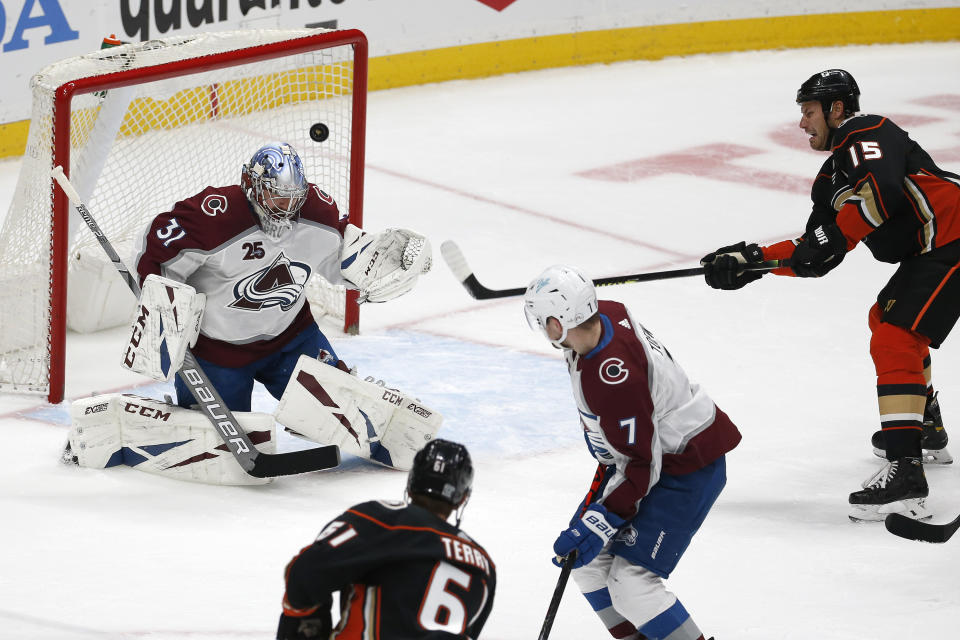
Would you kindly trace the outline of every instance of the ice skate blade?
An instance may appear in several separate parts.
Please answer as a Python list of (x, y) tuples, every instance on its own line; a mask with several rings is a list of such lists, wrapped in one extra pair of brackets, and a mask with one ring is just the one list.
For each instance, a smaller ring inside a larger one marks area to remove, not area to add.
[(953, 459), (948, 450), (945, 448), (938, 450), (923, 450), (923, 460), (924, 464), (931, 464), (944, 465), (953, 463)]
[[(938, 450), (928, 450), (924, 449), (922, 452), (923, 464), (944, 465), (953, 463), (953, 459), (948, 450), (946, 448)], [(885, 458), (886, 454), (884, 449), (873, 448), (873, 454), (880, 458)]]
[(859, 523), (870, 522), (883, 522), (890, 513), (899, 513), (912, 519), (921, 520), (929, 519), (932, 515), (925, 505), (925, 498), (911, 498), (883, 504), (861, 505), (850, 505), (849, 519), (853, 522)]

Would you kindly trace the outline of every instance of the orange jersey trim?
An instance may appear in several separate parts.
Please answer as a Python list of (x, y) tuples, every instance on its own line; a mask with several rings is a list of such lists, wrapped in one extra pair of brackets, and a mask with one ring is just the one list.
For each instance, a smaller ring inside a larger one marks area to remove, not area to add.
[(876, 129), (883, 125), (887, 121), (887, 117), (883, 117), (879, 123), (873, 126), (864, 128), (853, 131), (847, 134), (843, 141), (836, 145), (831, 148), (831, 152), (835, 151), (845, 145), (851, 136), (855, 135), (855, 134), (871, 130)]
[[(388, 525), (371, 516), (352, 509), (347, 512), (365, 519), (385, 529), (390, 530), (424, 531), (433, 533), (440, 536), (465, 542), (473, 548), (478, 549), (475, 543), (455, 535), (450, 534), (431, 527), (419, 527), (404, 525)], [(484, 550), (484, 555), (491, 566), (495, 566), (492, 561)]]
[[(785, 240), (761, 248), (765, 260), (782, 260), (789, 259), (795, 250), (796, 246), (796, 241), (792, 240)], [(771, 271), (774, 275), (781, 276), (795, 276), (794, 271), (788, 267), (781, 267)]]
[(292, 617), (306, 617), (318, 611), (319, 605), (315, 605), (311, 607), (299, 609), (291, 606), (285, 594), (284, 597), (282, 606), (284, 615)]
[(864, 220), (857, 205), (851, 202), (844, 204), (837, 216), (837, 225), (848, 241), (848, 251), (850, 242), (855, 245), (867, 235), (876, 229)]
[(918, 325), (928, 309), (937, 296), (951, 277), (957, 270), (960, 265), (959, 263), (951, 269), (941, 281), (935, 290), (921, 310), (910, 329), (916, 331)]
[[(295, 608), (289, 602), (286, 593), (284, 593), (282, 604), (284, 614), (294, 617), (305, 617), (317, 611), (319, 605), (315, 605), (311, 607), (303, 608)], [(284, 571), (284, 583), (288, 582), (291, 565), (313, 544), (303, 547), (287, 564)]]
[(376, 589), (376, 596), (374, 620), (374, 636), (375, 640), (380, 640), (381, 618), (380, 614), (381, 612), (381, 588), (379, 585)]
[(350, 597), (349, 606), (342, 619), (346, 619), (346, 625), (332, 636), (336, 640), (363, 640), (365, 622), (363, 613), (366, 597), (364, 585), (353, 585), (353, 589)]

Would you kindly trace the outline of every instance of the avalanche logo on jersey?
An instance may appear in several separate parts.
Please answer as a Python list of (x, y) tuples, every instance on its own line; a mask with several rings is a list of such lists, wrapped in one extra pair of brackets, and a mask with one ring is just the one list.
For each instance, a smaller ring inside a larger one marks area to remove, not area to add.
[(631, 525), (633, 524), (629, 524), (621, 530), (616, 537), (616, 540), (627, 546), (633, 546), (636, 544), (638, 537), (638, 530)]
[(304, 286), (312, 272), (308, 264), (297, 262), (292, 262), (281, 252), (271, 265), (244, 278), (234, 286), (234, 295), (236, 299), (229, 307), (243, 310), (256, 311), (266, 308), (278, 306), (284, 311), (288, 311), (297, 301), (303, 293)]
[(214, 217), (227, 211), (227, 200), (223, 195), (217, 194), (210, 194), (204, 198), (201, 204), (201, 209), (203, 213), (209, 216)]
[(624, 366), (623, 359), (615, 358), (609, 358), (602, 363), (599, 368), (599, 374), (602, 381), (607, 384), (613, 385), (622, 383), (628, 378), (629, 372)]

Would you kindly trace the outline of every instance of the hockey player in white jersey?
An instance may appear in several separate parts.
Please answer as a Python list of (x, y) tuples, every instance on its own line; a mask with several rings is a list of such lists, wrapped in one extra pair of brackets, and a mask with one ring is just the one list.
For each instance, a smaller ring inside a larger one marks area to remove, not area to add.
[(525, 313), (532, 328), (540, 330), (555, 347), (563, 348), (587, 446), (606, 471), (595, 500), (579, 507), (568, 527), (557, 538), (552, 549), (560, 558), (577, 551), (572, 575), (585, 597), (613, 638), (661, 640), (703, 640), (704, 636), (676, 596), (666, 590), (663, 580), (669, 576), (726, 483), (725, 456), (742, 438), (737, 428), (697, 384), (691, 382), (663, 345), (630, 315), (623, 303), (597, 300), (594, 284), (575, 268), (559, 265), (548, 268), (530, 284), (524, 296)]
[[(314, 320), (303, 288), (312, 275), (358, 290), (360, 302), (383, 302), (408, 292), (432, 264), (429, 240), (406, 229), (388, 229), (379, 233), (365, 233), (340, 213), (333, 198), (306, 178), (300, 158), (289, 144), (275, 141), (259, 148), (242, 168), (240, 184), (206, 188), (153, 218), (138, 244), (134, 268), (142, 285), (140, 303), (122, 359), (125, 367), (158, 380), (170, 380), (180, 368), (188, 346), (229, 408), (235, 412), (250, 412), (254, 381), (260, 381), (281, 403), (277, 418), (299, 435), (324, 444), (336, 444), (350, 452), (388, 466), (408, 469), (416, 452), (437, 432), (442, 416), (396, 390), (390, 390), (352, 376)], [(186, 440), (196, 441), (189, 429), (214, 428), (200, 412), (170, 412), (152, 405), (144, 415), (128, 416), (131, 400), (113, 395), (76, 410), (68, 456), (83, 466), (101, 467), (121, 463), (161, 473), (218, 457), (215, 451), (174, 454)], [(195, 402), (189, 387), (177, 376), (175, 383), (178, 405), (188, 410)], [(218, 471), (193, 473), (189, 479), (220, 478), (232, 484), (244, 475)], [(139, 429), (167, 413), (160, 437), (156, 428)]]
[[(259, 148), (242, 168), (240, 185), (210, 187), (174, 205), (172, 210), (155, 217), (139, 241), (135, 267), (141, 282), (152, 274), (188, 285), (205, 298), (203, 316), (193, 352), (229, 407), (235, 411), (248, 411), (254, 380), (262, 382), (271, 394), (279, 399), (300, 355), (315, 357), (324, 350), (331, 365), (339, 363), (335, 351), (314, 320), (303, 289), (309, 277), (317, 274), (334, 284), (345, 284), (361, 291), (361, 300), (383, 302), (410, 290), (421, 272), (429, 268), (429, 248), (424, 237), (400, 229), (383, 232), (397, 239), (387, 247), (395, 253), (394, 262), (401, 265), (380, 282), (355, 268), (369, 263), (352, 250), (352, 244), (363, 245), (373, 235), (364, 234), (341, 215), (332, 197), (306, 179), (300, 158), (288, 143), (271, 143)], [(178, 404), (186, 407), (194, 402), (188, 388), (177, 380)], [(407, 264), (399, 263), (407, 253)]]

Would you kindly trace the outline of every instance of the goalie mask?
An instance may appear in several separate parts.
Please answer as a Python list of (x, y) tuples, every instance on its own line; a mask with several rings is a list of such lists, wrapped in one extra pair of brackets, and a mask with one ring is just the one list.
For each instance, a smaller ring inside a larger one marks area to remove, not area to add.
[[(584, 276), (582, 272), (572, 267), (561, 265), (555, 265), (548, 268), (530, 283), (524, 295), (524, 309), (528, 324), (532, 329), (541, 331), (556, 348), (563, 348), (561, 343), (566, 339), (568, 330), (581, 324), (597, 313), (598, 306), (595, 288), (592, 282)], [(558, 320), (562, 329), (561, 336), (556, 340), (551, 339), (547, 332), (547, 320), (551, 316)]]
[(473, 475), (473, 466), (467, 449), (461, 444), (441, 439), (434, 439), (429, 442), (415, 455), (413, 465), (408, 475), (407, 494), (426, 496), (447, 503), (456, 508), (464, 502), (471, 490)]
[(289, 144), (282, 142), (275, 142), (265, 145), (256, 151), (249, 162), (242, 167), (241, 185), (250, 203), (258, 216), (262, 230), (270, 237), (278, 239), (291, 229), (298, 216), (299, 211), (306, 200), (308, 185), (301, 160), (294, 149)]

